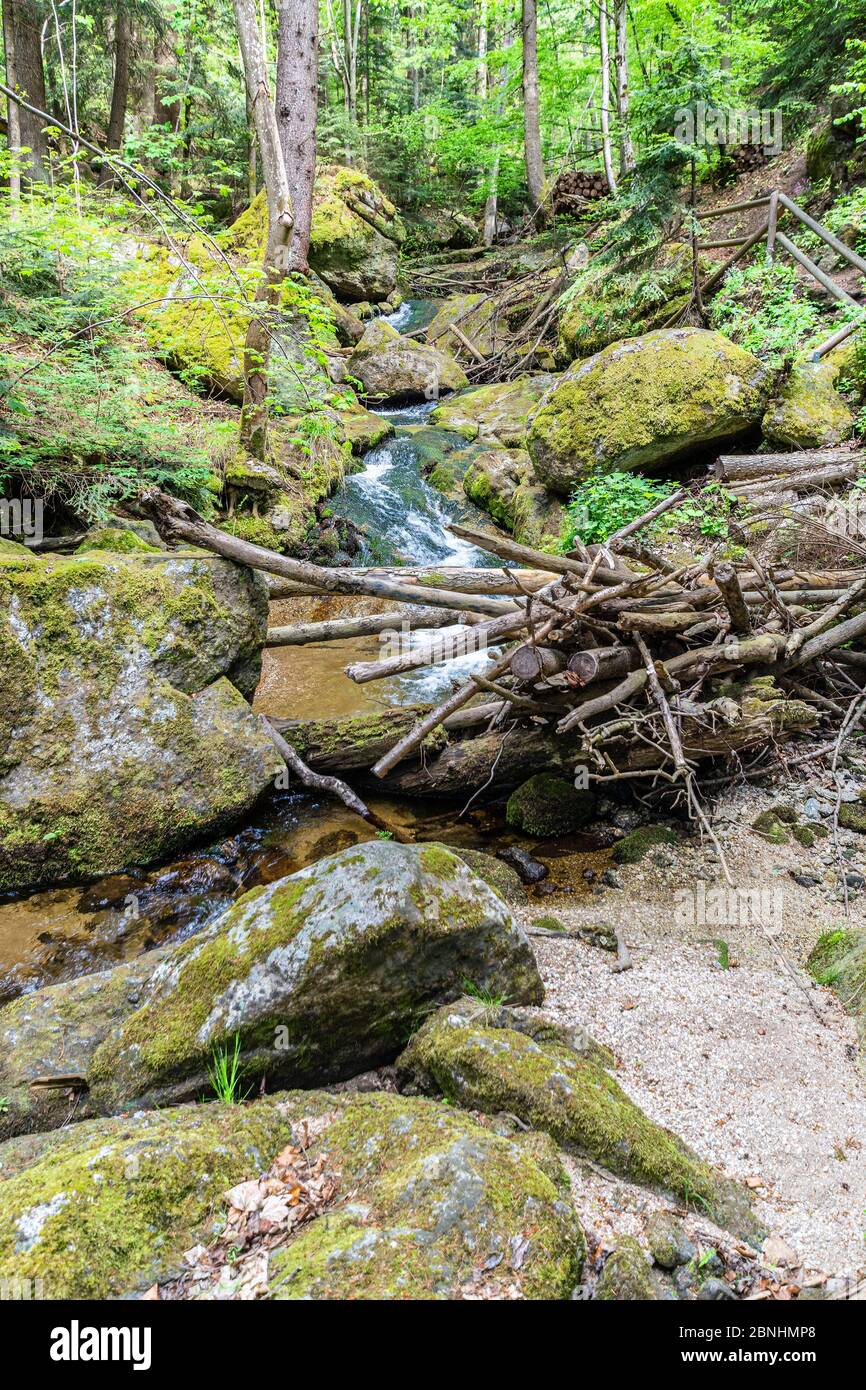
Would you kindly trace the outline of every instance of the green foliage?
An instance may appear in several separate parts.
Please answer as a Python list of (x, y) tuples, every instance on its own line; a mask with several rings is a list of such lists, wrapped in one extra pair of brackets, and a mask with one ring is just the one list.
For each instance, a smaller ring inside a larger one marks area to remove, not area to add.
[(696, 498), (691, 498), (683, 504), (659, 519), (658, 530), (678, 529), (693, 526), (704, 536), (717, 539), (725, 539), (728, 535), (728, 522), (732, 508), (736, 503), (736, 496), (718, 483), (711, 483), (704, 487)]
[(676, 490), (676, 484), (652, 480), (636, 473), (612, 472), (593, 476), (581, 484), (573, 493), (566, 507), (560, 546), (561, 553), (573, 549), (576, 537), (587, 544), (602, 542), (623, 526), (634, 520)]
[(710, 307), (710, 324), (747, 350), (778, 366), (803, 346), (819, 325), (821, 313), (816, 304), (801, 293), (795, 267), (789, 263), (760, 261), (744, 269), (738, 267), (730, 271)]
[(216, 1098), (224, 1104), (239, 1105), (248, 1098), (252, 1090), (252, 1086), (241, 1095), (240, 1036), (235, 1033), (233, 1051), (229, 1052), (228, 1046), (218, 1045), (213, 1048), (213, 1060), (208, 1069), (208, 1075)]

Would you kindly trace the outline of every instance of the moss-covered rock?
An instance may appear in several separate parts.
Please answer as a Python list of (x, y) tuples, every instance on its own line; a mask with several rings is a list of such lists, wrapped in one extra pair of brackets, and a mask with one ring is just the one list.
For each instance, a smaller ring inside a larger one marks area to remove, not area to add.
[(631, 864), (641, 861), (654, 846), (676, 844), (678, 837), (672, 829), (658, 825), (640, 826), (628, 834), (613, 847), (611, 858), (618, 864)]
[(470, 440), (478, 440), (493, 447), (515, 448), (524, 444), (530, 417), (543, 396), (559, 379), (550, 373), (542, 373), (469, 389), (455, 399), (436, 407), (431, 416), (432, 422), (445, 428), (455, 430)]
[(650, 1267), (639, 1243), (634, 1237), (620, 1236), (613, 1251), (606, 1260), (594, 1292), (595, 1299), (602, 1301), (644, 1301), (657, 1299), (650, 1277)]
[(542, 401), (532, 419), (527, 444), (539, 481), (554, 491), (566, 494), (590, 472), (628, 471), (664, 465), (701, 446), (742, 437), (758, 426), (766, 405), (769, 383), (765, 366), (717, 332), (684, 328), (659, 331), (613, 344), (596, 355), (573, 365)]
[(596, 799), (592, 791), (579, 789), (563, 779), (546, 773), (539, 773), (530, 778), (512, 793), (507, 802), (506, 818), (509, 825), (531, 836), (543, 838), (573, 832), (586, 826), (594, 815)]
[(780, 817), (774, 809), (769, 808), (759, 813), (752, 823), (752, 828), (765, 839), (774, 844), (783, 844), (789, 842), (790, 828)]
[(833, 387), (839, 371), (837, 364), (822, 361), (799, 363), (793, 366), (777, 398), (770, 403), (762, 422), (763, 435), (770, 443), (796, 449), (813, 449), (835, 445), (850, 436), (855, 420), (845, 401)]
[(368, 410), (356, 401), (340, 409), (340, 421), (342, 436), (349, 444), (353, 454), (362, 454), (375, 447), (394, 432), (394, 424), (376, 413)]
[(271, 1100), (247, 1106), (197, 1105), (123, 1119), (84, 1122), (52, 1134), (0, 1146), (0, 1201), (5, 1215), (0, 1232), (0, 1279), (40, 1280), (42, 1298), (106, 1299), (144, 1291), (156, 1279), (180, 1267), (183, 1251), (215, 1236), (222, 1192), (262, 1168), (292, 1137), (289, 1121)]
[(73, 1102), (77, 1120), (97, 1113), (88, 1091), (75, 1087), (32, 1085), (36, 1079), (57, 1076), (85, 1078), (90, 1060), (97, 1047), (141, 1002), (143, 988), (166, 953), (160, 948), (102, 974), (89, 975), (19, 996), (0, 1011), (0, 1096), (7, 1102), (0, 1110), (0, 1140), (16, 1134), (47, 1131), (67, 1122)]
[(482, 354), (489, 355), (494, 349), (496, 301), (486, 294), (479, 293), (449, 295), (428, 325), (425, 334), (428, 343), (453, 350), (458, 340), (449, 330), (456, 323), (461, 332), (474, 343)]
[(278, 773), (280, 760), (246, 701), (257, 683), (267, 619), (267, 590), (260, 575), (212, 556), (156, 553), (129, 555), (97, 550), (70, 558), (52, 557), (27, 566), (0, 558), (0, 650), (4, 674), (0, 713), (0, 889), (9, 890), (101, 875), (162, 857), (189, 838), (216, 830), (248, 810)]
[(468, 384), (465, 374), (451, 354), (438, 349), (418, 344), (402, 336), (380, 317), (368, 324), (363, 336), (348, 359), (347, 368), (352, 377), (361, 383), (364, 396), (371, 400), (435, 400), (440, 394), (460, 389)]
[(585, 1252), (584, 1239), (568, 1197), (568, 1182), (554, 1146), (543, 1135), (498, 1136), (468, 1116), (428, 1100), (377, 1093), (348, 1098), (323, 1095), (291, 1097), (293, 1114), (312, 1119), (312, 1155), (326, 1154), (329, 1165), (340, 1172), (343, 1190), (355, 1194), (352, 1203), (305, 1226), (291, 1245), (271, 1256), (271, 1296), (280, 1299), (436, 1299), (485, 1296), (567, 1299), (579, 1279)]
[(530, 457), (523, 449), (474, 449), (463, 476), (463, 489), (466, 497), (482, 510), (486, 511), (504, 528), (511, 531), (519, 542), (536, 547), (555, 546), (562, 528), (562, 504), (536, 482)]
[(244, 1106), (192, 1105), (120, 1119), (81, 1123), (70, 1129), (0, 1146), (0, 1198), (5, 1216), (0, 1237), (0, 1279), (36, 1279), (41, 1297), (104, 1299), (137, 1293), (180, 1270), (184, 1250), (217, 1236), (225, 1189), (263, 1173), (286, 1144), (302, 1145), (312, 1165), (320, 1158), (340, 1177), (337, 1200), (270, 1255), (269, 1297), (281, 1299), (520, 1297), (542, 1299), (567, 1298), (579, 1280), (586, 1246), (568, 1196), (568, 1180), (554, 1145), (543, 1135), (499, 1136), (469, 1117), (434, 1102), (381, 1093), (356, 1095), (301, 1092), (279, 1095)]
[(561, 1041), (538, 1040), (508, 1027), (487, 1026), (484, 1016), (472, 1019), (462, 1002), (456, 1009), (446, 1006), (426, 1021), (397, 1062), (399, 1083), (427, 1094), (439, 1094), (464, 1107), (491, 1113), (506, 1112), (634, 1181), (675, 1193), (686, 1202), (700, 1207), (748, 1238), (757, 1228), (745, 1190), (719, 1175), (673, 1134), (650, 1121), (601, 1065)]
[[(310, 266), (337, 295), (349, 302), (386, 299), (396, 287), (399, 247), (406, 235), (394, 206), (368, 176), (359, 170), (332, 164), (317, 167), (310, 246)], [(261, 263), (266, 227), (266, 202), (262, 191), (247, 210), (238, 218), (224, 238), (226, 249), (253, 255)]]
[(292, 876), (246, 894), (211, 926), (171, 951), (147, 983), (140, 1006), (94, 1054), (87, 1069), (91, 1098), (105, 1112), (190, 1098), (205, 1091), (214, 1049), (239, 1038), (243, 1075), (291, 1085), (313, 1085), (341, 1079), (392, 1060), (418, 1015), (459, 992), (464, 975), (484, 990), (538, 1003), (543, 989), (528, 941), (500, 897), (471, 873), (459, 858), (441, 846), (412, 847), (376, 840), (327, 858)]

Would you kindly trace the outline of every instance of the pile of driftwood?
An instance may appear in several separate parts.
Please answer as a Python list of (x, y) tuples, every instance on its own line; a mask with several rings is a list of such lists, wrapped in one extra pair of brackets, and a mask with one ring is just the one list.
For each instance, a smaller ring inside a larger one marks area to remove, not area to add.
[(572, 773), (588, 784), (631, 778), (681, 799), (704, 822), (695, 771), (702, 759), (723, 760), (727, 778), (767, 765), (777, 747), (800, 732), (823, 739), (806, 756), (835, 756), (866, 712), (866, 551), (858, 568), (818, 572), (768, 567), (753, 553), (739, 564), (721, 558), (718, 547), (699, 561), (675, 568), (643, 539), (647, 525), (686, 496), (677, 492), (597, 547), (580, 546), (566, 557), (541, 554), (502, 537), (455, 526), (451, 529), (507, 562), (502, 569), (445, 571), (325, 569), (253, 546), (208, 525), (184, 504), (151, 489), (143, 503), (166, 540), (194, 543), (278, 577), (273, 594), (361, 594), (400, 603), (398, 611), (277, 630), (273, 644), (302, 643), (375, 633), (405, 621), (412, 634), (388, 659), (350, 664), (346, 675), (358, 683), (379, 681), (478, 651), (479, 668), (460, 680), (435, 708), (387, 709), (380, 715), (298, 724), (270, 720), (270, 729), (301, 779), (339, 772), (404, 793), (461, 795), (549, 769)]

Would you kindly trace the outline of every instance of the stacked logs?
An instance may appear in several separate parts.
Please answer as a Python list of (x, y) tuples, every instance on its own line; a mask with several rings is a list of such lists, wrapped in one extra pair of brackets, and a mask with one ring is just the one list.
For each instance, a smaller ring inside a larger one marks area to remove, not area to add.
[[(683, 492), (672, 495), (598, 547), (579, 547), (567, 556), (543, 555), (506, 538), (454, 525), (452, 531), (506, 562), (502, 569), (481, 571), (328, 570), (264, 550), (210, 527), (184, 504), (150, 489), (142, 500), (166, 541), (182, 539), (279, 577), (278, 593), (362, 593), (419, 607), (429, 640), (417, 631), (395, 656), (347, 666), (347, 676), (357, 683), (377, 681), (479, 651), (479, 667), (433, 708), (389, 711), (373, 734), (365, 716), (363, 746), (348, 719), (344, 738), (323, 735), (323, 725), (282, 727), (275, 734), (291, 742), (298, 774), (350, 770), (394, 790), (419, 794), (460, 793), (497, 782), (505, 785), (542, 768), (581, 769), (590, 783), (642, 777), (653, 787), (681, 792), (694, 814), (702, 816), (694, 773), (701, 759), (723, 759), (740, 768), (743, 754), (765, 755), (786, 740), (825, 721), (829, 749), (840, 746), (866, 712), (866, 553), (858, 568), (819, 572), (765, 566), (755, 553), (735, 564), (714, 550), (698, 561), (675, 568), (639, 536), (649, 523), (684, 499)], [(296, 631), (290, 641), (333, 640), (334, 622)], [(444, 633), (423, 611), (448, 614)], [(368, 631), (382, 631), (380, 614)]]
[(555, 213), (564, 214), (579, 212), (585, 202), (607, 197), (609, 191), (604, 174), (587, 170), (565, 170), (558, 175), (551, 191), (551, 204)]

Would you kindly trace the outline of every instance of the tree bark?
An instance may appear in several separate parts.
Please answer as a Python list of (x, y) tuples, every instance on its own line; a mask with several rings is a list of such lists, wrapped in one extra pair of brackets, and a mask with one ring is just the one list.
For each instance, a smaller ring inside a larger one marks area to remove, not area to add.
[(602, 151), (605, 175), (611, 194), (617, 195), (617, 184), (613, 169), (610, 129), (610, 81), (609, 24), (607, 0), (599, 0), (599, 26), (601, 81), (601, 113)]
[[(12, 159), (9, 178), (9, 190), (11, 214), (15, 218), (21, 195), (21, 181), (20, 158), (21, 145), (20, 108), (13, 100), (7, 98), (7, 146)], [(12, 0), (3, 0), (2, 11), (6, 85), (11, 89), (15, 89), (17, 82), (15, 59), (14, 32), (12, 9)]]
[[(47, 111), (41, 44), (41, 16), (33, 0), (5, 0), (4, 12), (7, 4), (10, 12), (14, 59), (14, 87), (34, 106)], [(25, 176), (31, 180), (46, 180), (46, 171), (44, 162), (47, 152), (47, 142), (41, 118), (21, 107), (18, 113), (20, 147), (30, 151), (23, 160)]]
[(544, 172), (541, 151), (540, 128), (540, 113), (537, 56), (537, 17), (535, 0), (522, 0), (523, 75), (524, 129), (524, 149), (526, 176), (530, 202), (534, 212), (538, 212), (542, 207), (545, 190)]
[[(113, 88), (106, 142), (106, 150), (119, 152), (122, 148), (129, 86), (130, 19), (122, 3), (118, 7), (116, 15)], [(100, 172), (99, 181), (100, 185), (110, 184), (114, 179), (110, 165), (104, 163)]]
[(615, 0), (614, 20), (615, 28), (615, 57), (617, 110), (619, 126), (620, 154), (620, 171), (623, 176), (631, 172), (635, 166), (634, 152), (628, 124), (629, 108), (629, 87), (627, 45), (628, 7), (627, 0)]
[(316, 156), (318, 27), (318, 0), (284, 0), (279, 9), (276, 94), (280, 141), (288, 182), (294, 219), (289, 248), (288, 270), (307, 273), (311, 229)]
[(278, 303), (280, 286), (285, 277), (289, 261), (289, 245), (293, 223), (292, 202), (274, 106), (269, 85), (266, 61), (253, 0), (233, 0), (248, 97), (252, 106), (261, 159), (268, 211), (268, 227), (262, 278), (255, 298), (263, 310), (251, 318), (246, 337), (244, 356), (244, 397), (241, 420), (241, 446), (248, 455), (264, 461), (268, 453), (268, 409), (267, 400), (270, 333), (267, 322), (268, 311)]

